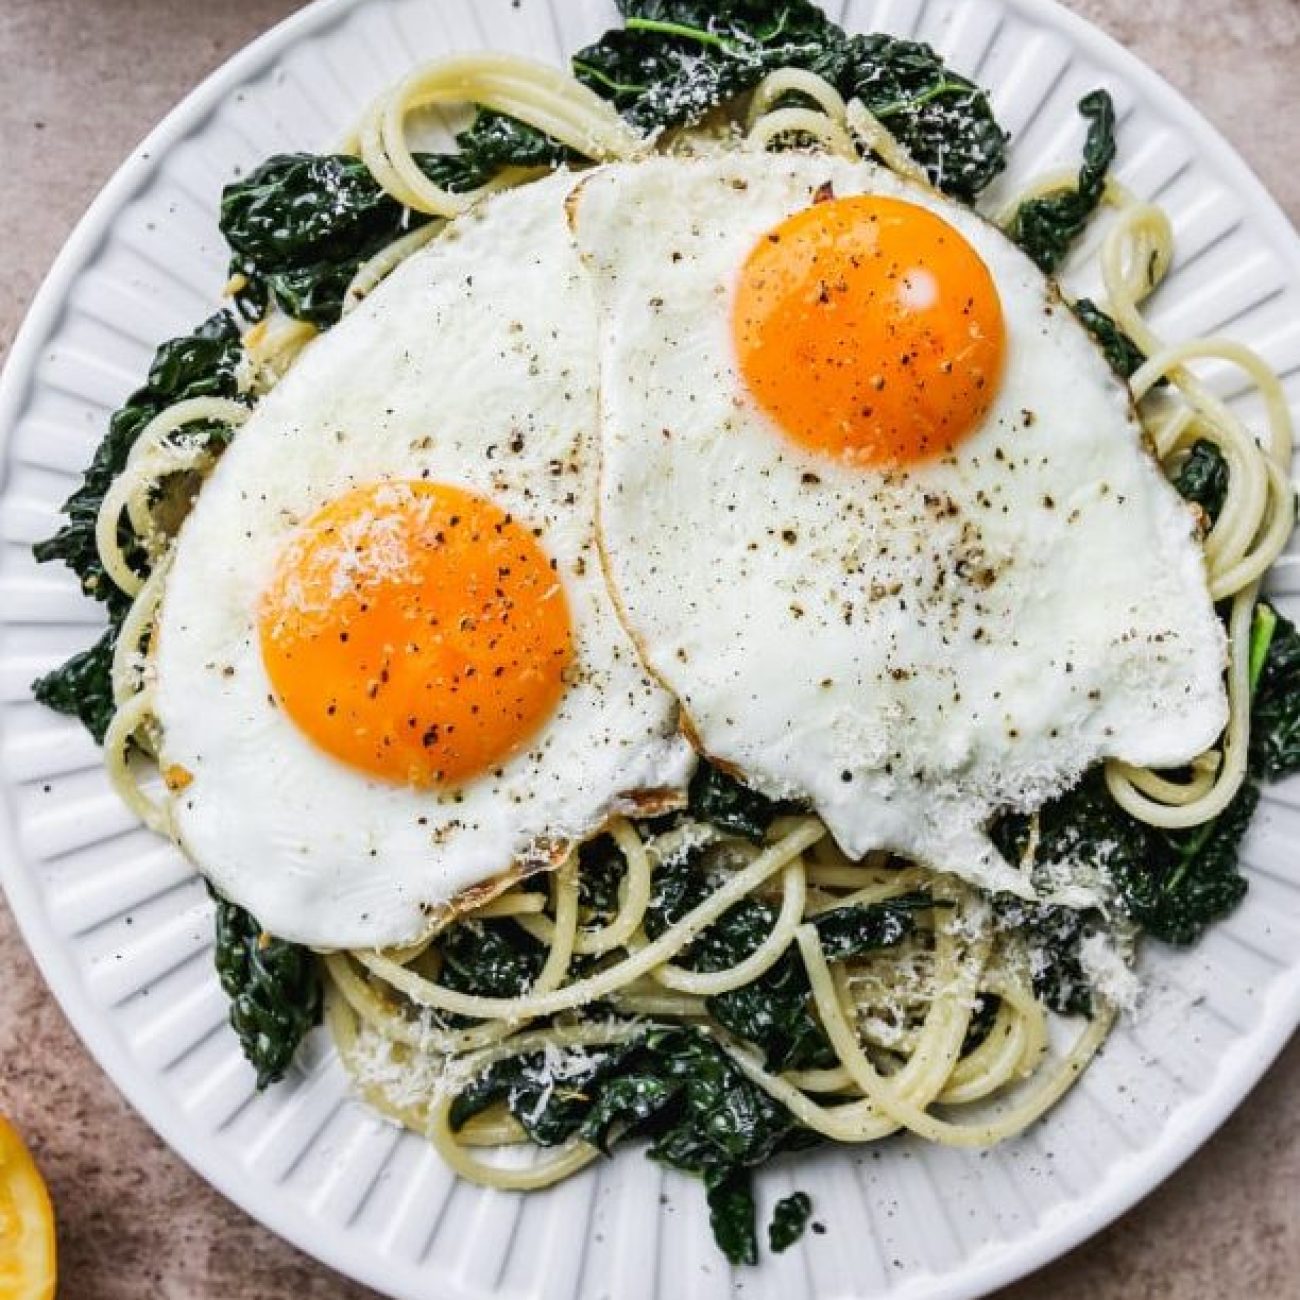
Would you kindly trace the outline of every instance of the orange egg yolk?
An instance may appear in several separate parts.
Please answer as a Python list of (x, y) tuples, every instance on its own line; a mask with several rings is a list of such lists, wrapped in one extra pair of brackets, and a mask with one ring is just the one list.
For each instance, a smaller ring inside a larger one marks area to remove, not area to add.
[(925, 208), (890, 197), (859, 196), (825, 200), (797, 213), (759, 239), (744, 265), (735, 299), (733, 329), (741, 372), (752, 394), (786, 436), (815, 451), (869, 467), (905, 464), (948, 452), (979, 425), (994, 400), (1002, 372), (1006, 338), (999, 296), (987, 267), (960, 232)]
[(326, 505), (297, 529), (283, 551), (260, 607), (260, 647), (276, 697), (293, 722), (320, 748), (353, 767), (382, 778), (416, 786), (453, 785), (503, 762), (523, 747), (554, 710), (574, 652), (569, 609), (553, 565), (530, 530), (487, 500), (452, 486), (416, 481), (360, 486)]

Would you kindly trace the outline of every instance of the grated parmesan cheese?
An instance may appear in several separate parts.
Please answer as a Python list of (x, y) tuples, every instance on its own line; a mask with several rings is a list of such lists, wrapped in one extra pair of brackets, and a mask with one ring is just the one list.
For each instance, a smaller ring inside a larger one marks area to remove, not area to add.
[(1141, 984), (1120, 936), (1101, 930), (1093, 930), (1082, 939), (1079, 951), (1080, 963), (1091, 987), (1103, 999), (1130, 1013), (1136, 1010), (1141, 990)]

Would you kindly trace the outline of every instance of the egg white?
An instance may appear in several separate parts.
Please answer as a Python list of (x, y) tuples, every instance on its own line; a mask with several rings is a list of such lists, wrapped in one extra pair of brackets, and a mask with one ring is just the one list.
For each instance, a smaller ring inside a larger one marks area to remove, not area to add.
[[(1023, 873), (1000, 857), (985, 830), (995, 810), (1035, 808), (1105, 756), (1164, 767), (1188, 761), (1214, 741), (1226, 722), (1224, 637), (1210, 601), (1192, 518), (1147, 451), (1125, 387), (1031, 261), (978, 215), (877, 167), (814, 155), (747, 153), (608, 168), (585, 181), (570, 204), (575, 233), (594, 282), (602, 350), (600, 537), (613, 592), (649, 669), (678, 696), (701, 748), (768, 793), (809, 798), (849, 855), (888, 848), (990, 888), (1029, 892)], [(856, 469), (788, 442), (751, 397), (739, 373), (730, 324), (738, 273), (755, 241), (831, 183), (836, 197), (867, 192), (899, 197), (936, 212), (964, 235), (988, 266), (1000, 293), (1008, 337), (1006, 370), (993, 410), (953, 456), (892, 472)]]
[[(172, 809), (176, 837), (206, 877), (278, 936), (326, 948), (377, 947), (413, 940), (452, 897), (515, 866), (552, 861), (564, 845), (593, 833), (640, 791), (682, 789), (694, 762), (676, 732), (676, 703), (645, 672), (609, 601), (595, 544), (596, 425), (595, 316), (585, 275), (575, 255), (562, 204), (574, 181), (564, 173), (494, 199), (453, 225), (305, 353), (245, 425), (207, 483), (181, 532), (162, 603), (154, 663), (164, 766), (189, 773)], [(451, 790), (415, 790), (368, 777), (315, 748), (276, 705), (259, 649), (257, 609), (282, 548), (299, 522), (355, 485), (424, 476), (479, 492), (541, 532), (539, 542), (557, 564), (570, 606), (578, 667), (556, 710), (529, 745), (500, 768)]]

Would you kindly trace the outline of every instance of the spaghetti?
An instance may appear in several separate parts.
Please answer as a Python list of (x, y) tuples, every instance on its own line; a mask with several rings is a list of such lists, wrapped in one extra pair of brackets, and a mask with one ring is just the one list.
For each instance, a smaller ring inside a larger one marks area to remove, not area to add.
[[(934, 1141), (967, 1146), (990, 1145), (1026, 1127), (1058, 1099), (1102, 1043), (1115, 1011), (1103, 1006), (1060, 1060), (1040, 1070), (1049, 1048), (1046, 1015), (1031, 986), (1029, 954), (1013, 934), (995, 933), (982, 900), (969, 888), (923, 868), (900, 869), (878, 862), (852, 863), (834, 847), (815, 818), (786, 821), (761, 851), (737, 837), (717, 836), (708, 851), (732, 864), (709, 898), (652, 942), (644, 934), (646, 896), (636, 883), (651, 876), (650, 855), (659, 847), (625, 820), (610, 829), (628, 864), (616, 924), (630, 932), (598, 973), (556, 984), (555, 971), (567, 968), (583, 937), (601, 932), (572, 927), (578, 880), (568, 864), (555, 874), (550, 893), (555, 918), (546, 969), (524, 997), (493, 999), (456, 993), (431, 976), (430, 946), (398, 955), (355, 953), (330, 956), (329, 1021), (345, 1060), (369, 1100), (397, 1120), (429, 1134), (451, 1166), (468, 1178), (497, 1187), (542, 1186), (566, 1177), (596, 1150), (570, 1141), (560, 1155), (525, 1171), (487, 1163), (468, 1148), (525, 1141), (524, 1132), (499, 1110), (459, 1131), (449, 1119), (458, 1087), (503, 1059), (544, 1049), (569, 1050), (626, 1041), (666, 1018), (691, 1023), (725, 1050), (747, 1078), (817, 1133), (836, 1141), (863, 1143), (905, 1128)], [(745, 1046), (711, 1020), (702, 999), (744, 988), (782, 956), (795, 941), (810, 975), (812, 997), (839, 1062), (833, 1069), (773, 1073)], [(817, 915), (853, 902), (886, 902), (921, 884), (933, 899), (914, 944), (841, 963), (827, 960), (814, 921)], [(751, 957), (727, 970), (698, 975), (675, 964), (702, 932), (742, 898), (778, 894), (777, 922)], [(436, 1087), (422, 1108), (394, 1105), (378, 1078), (410, 1067), (410, 1053), (423, 1053)], [(967, 1051), (973, 1009), (984, 997), (997, 998), (998, 1012), (984, 1039)], [(469, 1041), (436, 1027), (445, 1015), (472, 1015), (485, 1021)], [(600, 1001), (604, 1016), (598, 1021), (556, 1019), (539, 1031), (535, 1022), (579, 1011)], [(983, 1103), (1006, 1095), (1015, 1099), (1004, 1113), (984, 1114)], [(655, 983), (689, 996), (645, 1000)], [(974, 1119), (939, 1118), (935, 1106), (947, 1113), (970, 1109)], [(915, 979), (917, 961), (931, 967), (923, 986)], [(911, 1007), (899, 995), (908, 988), (918, 1000)]]

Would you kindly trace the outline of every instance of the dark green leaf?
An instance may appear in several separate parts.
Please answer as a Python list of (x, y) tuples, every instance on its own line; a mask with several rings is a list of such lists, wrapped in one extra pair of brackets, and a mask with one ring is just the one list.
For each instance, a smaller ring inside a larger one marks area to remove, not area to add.
[(629, 121), (643, 131), (695, 122), (715, 106), (754, 86), (769, 69), (782, 66), (806, 67), (825, 56), (828, 42), (841, 43), (844, 35), (809, 0), (718, 0), (712, 4), (695, 0), (627, 0), (619, 5), (626, 18), (626, 29), (614, 29), (573, 57), (573, 67), (577, 78), (614, 103)]
[[(794, 951), (787, 951), (765, 974), (749, 984), (706, 1000), (709, 1013), (728, 1031), (758, 1047), (772, 1069), (807, 1068), (831, 1064), (833, 1054), (811, 1006), (810, 989), (802, 961)], [(712, 972), (727, 969), (750, 957), (771, 931), (776, 919), (775, 908), (749, 897), (734, 905), (677, 958), (688, 969)], [(656, 871), (653, 892), (644, 923), (647, 934), (652, 940), (709, 897), (710, 885), (704, 874), (689, 860)]]
[[(231, 270), (248, 281), (235, 297), (242, 313), (249, 319), (258, 319), (272, 300), (292, 317), (326, 329), (340, 317), (345, 290), (361, 264), (427, 217), (410, 212), (384, 192), (360, 159), (349, 155), (278, 154), (224, 189), (219, 226), (232, 252)], [(569, 156), (563, 146), (526, 124), (484, 109), (457, 138), (458, 153), (414, 154), (417, 166), (435, 183), (456, 193), (482, 187), (502, 166), (552, 167)]]
[(775, 1207), (768, 1231), (769, 1245), (772, 1251), (780, 1253), (799, 1241), (803, 1235), (812, 1214), (813, 1204), (807, 1193), (796, 1192), (779, 1201)]
[(949, 69), (930, 46), (878, 34), (849, 37), (835, 81), (846, 98), (857, 97), (895, 135), (938, 188), (956, 199), (972, 202), (1004, 168), (1007, 136), (995, 119), (988, 96), (972, 82)]
[(705, 1000), (708, 1013), (730, 1033), (759, 1047), (769, 1068), (776, 1070), (829, 1068), (836, 1059), (813, 1007), (808, 979), (801, 957), (791, 948), (765, 974), (749, 984)]
[(795, 1123), (788, 1111), (751, 1083), (710, 1038), (692, 1029), (653, 1031), (643, 1042), (642, 1054), (657, 1063), (662, 1077), (683, 1083), (678, 1109), (658, 1117), (652, 1154), (666, 1163), (691, 1172), (762, 1164), (773, 1155)]
[(1121, 378), (1128, 379), (1144, 364), (1147, 358), (1128, 335), (1120, 328), (1113, 318), (1089, 299), (1083, 297), (1073, 304), (1073, 311), (1098, 344), (1112, 368)]
[[(749, 984), (705, 1000), (710, 1015), (732, 1034), (758, 1047), (771, 1070), (826, 1068), (836, 1059), (812, 1004), (809, 981), (800, 955), (792, 947), (764, 974)], [(841, 907), (820, 915), (815, 923), (830, 960), (838, 960), (895, 945), (913, 931), (917, 912), (934, 905), (926, 894), (913, 894), (883, 904)], [(775, 925), (776, 909), (749, 898), (726, 912), (680, 960), (692, 969), (712, 971), (725, 969), (747, 959), (760, 945)]]
[(437, 947), (443, 963), (439, 981), (447, 988), (471, 995), (499, 998), (517, 997), (528, 991), (544, 964), (545, 953), (541, 944), (520, 927), (508, 920), (466, 920), (449, 927), (439, 939)]
[(1089, 123), (1076, 188), (1027, 200), (1020, 206), (1013, 220), (1011, 236), (1046, 274), (1051, 274), (1063, 263), (1073, 244), (1102, 200), (1107, 174), (1116, 154), (1114, 104), (1108, 92), (1096, 89), (1080, 101), (1079, 110)]
[(976, 996), (971, 1016), (961, 1050), (963, 1057), (975, 1051), (986, 1040), (994, 1025), (1001, 1005), (1001, 1000), (997, 995), (981, 993)]
[(760, 947), (772, 930), (777, 914), (774, 907), (753, 897), (747, 897), (736, 903), (700, 935), (677, 960), (695, 971), (716, 972), (727, 969), (748, 958)]
[(780, 809), (778, 804), (748, 787), (718, 767), (701, 760), (689, 786), (689, 811), (698, 819), (709, 822), (721, 829), (760, 841)]
[[(1237, 849), (1259, 795), (1249, 783), (1220, 816), (1205, 826), (1167, 833), (1134, 819), (1111, 800), (1099, 771), (1094, 771), (1072, 791), (1045, 805), (1039, 812), (1038, 860), (1077, 864), (1112, 882), (1123, 910), (1151, 936), (1178, 945), (1194, 942), (1206, 927), (1232, 910), (1246, 891), (1246, 882), (1237, 869)], [(1068, 909), (1048, 908), (1043, 917), (1029, 913), (1020, 920), (1043, 930), (1047, 949), (1061, 953), (1061, 1001), (1078, 1002), (1079, 995), (1073, 984), (1080, 972), (1072, 966), (1083, 931), (1075, 926)], [(994, 839), (1007, 857), (1017, 858), (1027, 839), (1028, 818), (1007, 816), (994, 827)]]
[(322, 262), (300, 267), (293, 267), (269, 274), (261, 281), (280, 309), (296, 319), (324, 328), (336, 322), (340, 315), (345, 294), (363, 258), (358, 257), (341, 263)]
[[(998, 900), (997, 914), (1000, 921), (1025, 942), (1031, 957), (1031, 976), (1035, 994), (1053, 1010), (1063, 1015), (1092, 1015), (1093, 989), (1082, 964), (1081, 946), (1085, 937), (1097, 928), (1096, 914), (1061, 906), (1032, 903), (1006, 895)], [(983, 1038), (977, 1033), (975, 1042), (967, 1050), (973, 1050)], [(967, 1042), (971, 1042), (971, 1032), (968, 1028)], [(978, 1023), (973, 1018), (972, 1030)]]
[(1247, 783), (1224, 812), (1206, 825), (1179, 832), (1155, 832), (1160, 845), (1157, 870), (1127, 870), (1119, 878), (1128, 913), (1150, 934), (1169, 943), (1183, 945), (1195, 942), (1210, 924), (1229, 914), (1246, 894), (1247, 882), (1237, 868), (1238, 849), (1258, 801), (1258, 790)]
[(236, 369), (240, 353), (239, 334), (229, 313), (221, 311), (199, 326), (193, 334), (168, 341), (157, 349), (146, 381), (111, 418), (108, 431), (100, 443), (80, 487), (63, 505), (68, 522), (54, 537), (33, 547), (38, 562), (62, 560), (78, 575), (87, 594), (109, 603), (111, 610), (124, 612), (130, 602), (103, 573), (95, 540), (95, 527), (101, 503), (113, 481), (121, 472), (139, 433), (163, 408), (185, 399), (208, 396), (232, 398), (238, 395)]
[[(165, 342), (155, 353), (146, 382), (110, 419), (108, 431), (98, 446), (81, 484), (62, 507), (68, 521), (55, 536), (33, 547), (38, 562), (63, 561), (77, 575), (86, 594), (107, 604), (110, 627), (95, 645), (32, 684), (35, 697), (51, 707), (78, 717), (100, 742), (113, 713), (109, 668), (118, 627), (130, 606), (131, 600), (109, 579), (100, 562), (95, 532), (100, 507), (112, 482), (123, 469), (131, 449), (143, 429), (162, 409), (179, 401), (204, 396), (235, 398), (239, 391), (236, 370), (241, 350), (239, 334), (229, 313), (222, 311), (200, 325), (192, 334)], [(225, 437), (225, 427), (198, 426), (188, 431), (190, 436)], [(131, 536), (124, 522), (120, 537), (131, 554)]]
[(308, 949), (268, 935), (247, 911), (213, 893), (216, 913), (215, 963), (222, 989), (230, 1000), (230, 1020), (245, 1056), (256, 1069), (259, 1090), (283, 1077), (303, 1037), (320, 1018), (321, 986), (315, 958)]
[(677, 1080), (665, 1078), (652, 1067), (635, 1070), (621, 1070), (598, 1090), (597, 1098), (582, 1122), (580, 1133), (584, 1139), (609, 1154), (613, 1138), (637, 1129), (662, 1112), (681, 1093), (683, 1084)]
[(480, 110), (470, 127), (456, 136), (461, 155), (449, 155), (469, 160), (476, 167), (476, 184), (482, 184), (499, 168), (504, 166), (553, 168), (571, 157), (565, 146), (535, 128), (508, 116), (488, 110)]
[(518, 1069), (517, 1062), (519, 1058), (509, 1058), (484, 1071), (461, 1089), (453, 1100), (447, 1117), (452, 1130), (458, 1131), (470, 1120), (509, 1095), (510, 1087)]
[(90, 648), (73, 656), (59, 667), (33, 682), (33, 694), (39, 702), (58, 711), (78, 718), (98, 743), (102, 744), (116, 709), (111, 679), (112, 658), (118, 635), (118, 625), (115, 621)]
[(652, 940), (658, 938), (663, 932), (680, 921), (706, 898), (709, 892), (706, 878), (690, 858), (681, 858), (659, 867), (654, 873), (651, 894), (644, 920), (645, 933)]
[(827, 78), (847, 97), (859, 97), (904, 144), (940, 189), (963, 200), (973, 199), (1004, 166), (1006, 136), (996, 122), (986, 95), (976, 85), (950, 71), (930, 47), (881, 35), (849, 37), (808, 0), (626, 0), (626, 28), (613, 30), (574, 57), (574, 71), (581, 81), (613, 102), (630, 122), (645, 131), (695, 122), (716, 106), (753, 87), (771, 70), (783, 67), (805, 68)]
[[(1260, 653), (1252, 704), (1251, 739), (1250, 751), (1252, 770), (1264, 779), (1277, 780), (1300, 770), (1300, 633), (1293, 624), (1270, 606), (1261, 603), (1256, 614), (1256, 643)], [(1261, 627), (1269, 627), (1266, 645), (1262, 644)], [(1261, 619), (1259, 610), (1268, 610), (1273, 619)]]
[[(800, 954), (789, 948), (767, 972), (749, 984), (705, 1000), (708, 1013), (730, 1033), (758, 1047), (772, 1070), (818, 1068), (833, 1065), (834, 1055), (812, 1005), (807, 975)], [(913, 930), (917, 913), (935, 905), (928, 895), (916, 892), (878, 905), (841, 907), (820, 915), (815, 922), (830, 960), (839, 960), (898, 943)], [(754, 897), (736, 903), (677, 958), (680, 964), (694, 971), (714, 972), (730, 968), (749, 958), (772, 932), (777, 916), (776, 908)], [(708, 898), (711, 887), (704, 873), (689, 859), (657, 870), (645, 922), (646, 933), (652, 940)]]
[(1229, 476), (1227, 462), (1216, 445), (1206, 439), (1198, 439), (1172, 479), (1173, 485), (1184, 498), (1201, 506), (1211, 524), (1216, 521), (1227, 495)]
[(252, 261), (265, 273), (283, 271), (322, 261), (336, 263), (359, 254), (371, 244), (377, 234), (392, 237), (401, 222), (402, 208), (381, 190), (360, 158), (343, 155), (298, 154), (275, 155), (223, 190), (220, 211), (220, 228), (235, 255)]
[(612, 836), (603, 835), (582, 845), (579, 852), (579, 866), (578, 875), (580, 903), (600, 916), (612, 916), (619, 907), (619, 890), (626, 873), (626, 862)]
[[(423, 174), (435, 184), (454, 193), (463, 193), (481, 187), (491, 179), (496, 170), (495, 166), (483, 162), (471, 154), (449, 152), (437, 154), (418, 153), (413, 156)], [(409, 220), (413, 227), (421, 222), (424, 218), (412, 213)]]
[(496, 1102), (504, 1101), (535, 1143), (553, 1145), (576, 1133), (607, 1152), (615, 1142), (643, 1134), (650, 1139), (653, 1158), (705, 1179), (715, 1234), (721, 1248), (736, 1262), (752, 1261), (755, 1252), (753, 1203), (748, 1191), (748, 1171), (766, 1162), (777, 1152), (815, 1142), (783, 1107), (747, 1079), (713, 1040), (694, 1028), (655, 1028), (621, 1046), (590, 1051), (548, 1063), (544, 1053), (500, 1062), (462, 1091), (451, 1107), (451, 1122), (455, 1128)]
[(341, 312), (343, 292), (362, 262), (401, 233), (405, 210), (381, 190), (360, 158), (341, 155), (286, 154), (273, 156), (245, 177), (225, 187), (221, 200), (220, 229), (233, 253), (232, 269), (248, 278), (249, 285), (236, 299), (248, 317), (255, 318), (272, 298), (290, 315), (322, 327), (332, 324)]
[(652, 1030), (638, 1044), (621, 1068), (641, 1080), (639, 1100), (625, 1105), (614, 1118), (630, 1120), (642, 1111), (646, 1117), (627, 1131), (647, 1133), (652, 1139), (651, 1155), (659, 1161), (704, 1177), (710, 1188), (730, 1187), (710, 1203), (726, 1210), (714, 1219), (715, 1236), (730, 1258), (749, 1258), (743, 1243), (754, 1231), (752, 1202), (747, 1213), (739, 1194), (738, 1173), (761, 1165), (789, 1144), (797, 1126), (789, 1112), (746, 1078), (718, 1045), (700, 1031), (688, 1028)]
[(729, 1261), (735, 1265), (753, 1265), (757, 1263), (756, 1209), (750, 1171), (743, 1167), (710, 1170), (705, 1176), (710, 1222), (715, 1241)]
[(449, 1115), (451, 1126), (458, 1130), (475, 1114), (502, 1100), (535, 1145), (554, 1146), (565, 1141), (586, 1124), (598, 1095), (600, 1082), (613, 1074), (630, 1049), (620, 1047), (577, 1052), (537, 1053), (500, 1060), (456, 1096)]
[(751, 75), (747, 66), (730, 59), (710, 59), (699, 56), (698, 50), (673, 39), (614, 29), (575, 56), (572, 65), (578, 79), (597, 93), (613, 101), (630, 123), (643, 132), (697, 121), (712, 108), (756, 83), (761, 74)]
[[(231, 270), (248, 280), (235, 299), (248, 319), (258, 319), (272, 300), (290, 316), (324, 328), (338, 321), (346, 288), (363, 262), (427, 218), (407, 211), (383, 191), (359, 158), (345, 155), (276, 154), (222, 192), (220, 228), (232, 252)], [(415, 154), (416, 164), (437, 184), (456, 192), (482, 186), (503, 163), (535, 157), (547, 139), (521, 124), (495, 114), (482, 114), (460, 138), (467, 148), (459, 154)]]
[(935, 907), (934, 901), (927, 893), (913, 892), (878, 904), (843, 906), (818, 914), (814, 920), (827, 960), (840, 960), (896, 945), (913, 932), (918, 913)]

